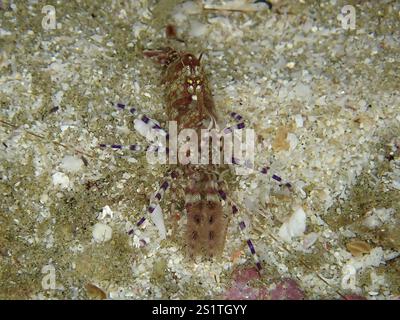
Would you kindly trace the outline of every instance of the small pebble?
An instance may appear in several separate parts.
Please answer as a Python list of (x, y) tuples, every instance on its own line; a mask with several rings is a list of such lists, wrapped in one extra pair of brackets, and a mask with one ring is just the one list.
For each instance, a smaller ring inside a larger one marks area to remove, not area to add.
[(294, 117), (295, 123), (296, 121), (296, 126), (299, 128), (303, 127), (304, 122), (303, 118), (301, 114), (296, 114)]
[(70, 185), (70, 181), (67, 175), (62, 172), (57, 172), (52, 175), (52, 181), (55, 186), (60, 186), (62, 190), (63, 189), (67, 189)]
[(286, 64), (286, 67), (289, 69), (293, 69), (295, 66), (295, 62), (290, 62)]
[(93, 233), (92, 231), (93, 238), (96, 242), (100, 243), (109, 241), (112, 237), (112, 229), (108, 225), (101, 223), (96, 223), (93, 228)]
[(83, 163), (82, 159), (79, 158), (74, 156), (67, 155), (62, 159), (61, 166), (62, 169), (68, 172), (77, 172), (82, 169)]

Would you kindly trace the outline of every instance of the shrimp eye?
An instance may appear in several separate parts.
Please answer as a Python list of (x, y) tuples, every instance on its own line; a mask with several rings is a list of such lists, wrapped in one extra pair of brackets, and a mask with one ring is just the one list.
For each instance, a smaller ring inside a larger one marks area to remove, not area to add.
[(186, 81), (190, 84), (192, 84), (194, 82), (190, 79), (189, 79)]

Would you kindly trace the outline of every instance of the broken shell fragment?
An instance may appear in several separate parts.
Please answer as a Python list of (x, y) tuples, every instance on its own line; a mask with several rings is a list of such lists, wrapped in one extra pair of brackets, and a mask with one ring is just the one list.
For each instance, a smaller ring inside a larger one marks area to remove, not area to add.
[(354, 240), (346, 244), (346, 247), (349, 252), (355, 257), (359, 257), (370, 252), (371, 250), (371, 248), (369, 244), (363, 241), (358, 240)]
[(86, 291), (89, 298), (93, 299), (97, 299), (102, 300), (107, 298), (107, 296), (105, 292), (101, 289), (95, 285), (91, 284), (92, 283), (87, 283), (85, 286)]

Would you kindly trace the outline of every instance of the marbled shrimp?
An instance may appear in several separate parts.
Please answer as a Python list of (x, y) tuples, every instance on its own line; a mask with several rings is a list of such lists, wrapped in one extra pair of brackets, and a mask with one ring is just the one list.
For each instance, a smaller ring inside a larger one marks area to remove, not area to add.
[[(184, 213), (187, 217), (185, 240), (186, 248), (188, 255), (193, 258), (197, 256), (211, 258), (222, 255), (226, 239), (227, 227), (231, 216), (238, 213), (238, 207), (229, 201), (226, 192), (223, 187), (224, 182), (221, 178), (224, 172), (231, 170), (229, 163), (233, 165), (243, 165), (236, 157), (227, 162), (222, 157), (219, 164), (192, 164), (194, 163), (172, 165), (167, 178), (161, 185), (147, 209), (148, 214), (152, 214), (162, 199), (164, 194), (172, 183), (184, 186), (185, 194)], [(189, 128), (197, 131), (197, 137), (201, 136), (200, 131), (205, 129), (209, 130), (217, 127), (220, 121), (205, 71), (201, 62), (202, 55), (197, 56), (185, 51), (178, 51), (170, 47), (166, 47), (156, 50), (148, 50), (143, 53), (145, 57), (150, 58), (163, 67), (161, 83), (164, 90), (166, 114), (169, 121), (176, 121), (178, 131)], [(135, 116), (142, 124), (150, 129), (163, 132), (168, 136), (165, 130), (160, 127), (157, 122), (144, 115), (138, 113), (136, 108), (131, 108), (122, 103), (117, 103), (116, 107), (121, 110), (126, 110)], [(245, 128), (243, 116), (231, 111), (230, 116), (236, 124), (222, 130), (225, 134)], [(262, 267), (252, 240), (246, 236), (245, 240), (259, 271)], [(277, 175), (273, 174), (272, 179), (291, 188), (291, 183), (283, 183), (283, 179)], [(110, 147), (114, 149), (123, 149), (124, 146), (115, 144), (111, 145), (102, 144), (101, 147)], [(269, 174), (270, 168), (266, 166), (257, 171), (262, 174)], [(126, 146), (131, 150), (136, 151), (143, 148), (136, 145)], [(137, 226), (141, 226), (148, 217), (144, 216), (137, 222)], [(243, 220), (239, 224), (239, 229), (244, 232), (246, 225)], [(222, 203), (229, 203), (229, 210), (225, 208)], [(167, 144), (166, 148), (167, 154), (170, 149)]]

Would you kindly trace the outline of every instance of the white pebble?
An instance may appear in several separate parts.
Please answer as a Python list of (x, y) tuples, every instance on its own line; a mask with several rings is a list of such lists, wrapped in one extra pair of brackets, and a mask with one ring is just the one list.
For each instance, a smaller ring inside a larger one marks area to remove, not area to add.
[(191, 26), (189, 31), (189, 35), (192, 37), (198, 37), (202, 36), (208, 32), (208, 26), (197, 21), (191, 21), (190, 24)]
[(298, 144), (299, 141), (296, 135), (292, 133), (289, 133), (287, 137), (287, 139), (289, 142), (290, 147), (289, 148), (290, 151), (294, 150)]
[(295, 62), (290, 62), (286, 64), (286, 67), (289, 69), (293, 69), (295, 66)]
[(82, 169), (83, 162), (80, 158), (73, 156), (67, 155), (62, 159), (61, 166), (62, 169), (68, 172), (76, 172)]
[(101, 223), (96, 223), (93, 228), (92, 234), (95, 241), (99, 243), (109, 241), (112, 237), (112, 229), (108, 225)]
[(306, 214), (303, 209), (300, 207), (295, 210), (295, 211), (291, 217), (284, 223), (282, 225), (278, 233), (279, 237), (280, 237), (285, 241), (290, 242), (292, 238), (293, 237), (297, 237), (303, 235), (306, 229)]
[(296, 123), (296, 125), (298, 128), (303, 127), (304, 122), (303, 118), (301, 114), (296, 114), (294, 117), (294, 119)]
[(65, 189), (69, 187), (70, 185), (70, 181), (67, 175), (62, 172), (57, 172), (52, 175), (52, 181), (55, 186), (59, 186), (63, 189)]

